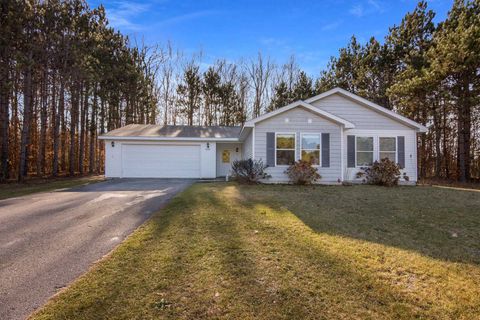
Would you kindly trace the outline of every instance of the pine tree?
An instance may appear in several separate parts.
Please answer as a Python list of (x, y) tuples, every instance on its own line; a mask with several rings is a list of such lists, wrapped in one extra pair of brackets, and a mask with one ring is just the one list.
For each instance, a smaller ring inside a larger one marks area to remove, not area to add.
[(200, 108), (202, 84), (198, 66), (194, 64), (189, 64), (184, 71), (183, 79), (182, 83), (178, 85), (177, 89), (178, 99), (178, 103), (180, 107), (181, 112), (187, 117), (187, 125), (193, 125), (195, 112)]

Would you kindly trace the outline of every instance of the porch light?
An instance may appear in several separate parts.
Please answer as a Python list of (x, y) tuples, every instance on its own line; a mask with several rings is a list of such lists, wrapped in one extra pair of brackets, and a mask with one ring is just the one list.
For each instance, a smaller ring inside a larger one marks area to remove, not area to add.
[(210, 149), (210, 145), (209, 142), (207, 142), (206, 147), (207, 151), (208, 150)]
[(236, 147), (236, 151), (238, 154), (239, 150), (239, 149), (240, 148)]
[(112, 148), (113, 147), (115, 147), (115, 142), (113, 140), (111, 143)]

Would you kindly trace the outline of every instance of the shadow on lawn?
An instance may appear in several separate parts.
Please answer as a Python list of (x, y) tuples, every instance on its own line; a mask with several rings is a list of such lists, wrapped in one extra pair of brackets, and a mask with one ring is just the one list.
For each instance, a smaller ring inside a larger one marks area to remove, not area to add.
[[(427, 187), (400, 187), (390, 189), (372, 186), (337, 187), (327, 186), (313, 187), (281, 186), (267, 187), (259, 186), (252, 197), (259, 203), (266, 202), (278, 208), (286, 208), (314, 231), (327, 234), (352, 238), (413, 251), (438, 259), (453, 262), (480, 264), (480, 200), (478, 193)], [(248, 195), (249, 190), (244, 190)]]
[[(413, 317), (419, 313), (418, 303), (403, 295), (398, 288), (379, 283), (374, 275), (361, 273), (346, 261), (319, 248), (312, 248), (308, 242), (304, 242), (301, 238), (282, 238), (286, 230), (269, 226), (266, 231), (262, 221), (258, 219), (258, 214), (251, 211), (246, 215), (244, 207), (239, 209), (243, 204), (224, 197), (214, 192), (206, 192), (202, 194), (196, 194), (190, 203), (192, 209), (200, 202), (200, 198), (207, 199), (215, 208), (202, 223), (202, 233), (208, 234), (214, 241), (213, 250), (207, 253), (218, 257), (219, 271), (215, 276), (224, 280), (216, 284), (230, 292), (225, 300), (210, 305), (216, 312), (210, 316), (234, 315), (238, 311), (243, 318), (247, 315), (292, 319), (316, 318), (320, 310), (326, 314), (338, 315), (337, 300), (347, 298), (349, 303), (355, 306), (356, 314), (366, 316), (372, 312), (380, 315), (401, 306), (401, 315)], [(364, 305), (373, 304), (381, 307), (375, 310), (364, 309)], [(347, 317), (352, 315), (351, 309), (343, 311)], [(242, 301), (233, 308), (231, 301)], [(204, 312), (193, 312), (199, 318)], [(259, 228), (261, 232), (257, 235), (255, 228)]]

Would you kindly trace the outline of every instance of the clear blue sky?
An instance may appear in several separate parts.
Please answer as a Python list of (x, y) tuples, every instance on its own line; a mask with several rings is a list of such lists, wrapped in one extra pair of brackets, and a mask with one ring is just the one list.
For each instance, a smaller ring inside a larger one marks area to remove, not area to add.
[[(251, 58), (259, 51), (270, 56), (279, 63), (286, 61), (294, 53), (301, 68), (313, 76), (317, 75), (326, 65), (330, 56), (337, 54), (339, 48), (345, 45), (353, 33), (364, 44), (372, 35), (381, 41), (388, 31), (388, 27), (400, 22), (405, 13), (413, 10), (417, 2), (412, 0), (399, 0), (395, 1), (369, 0), (352, 1), (348, 0), (288, 1), (281, 0), (273, 1), (236, 1), (154, 0), (136, 1), (116, 0), (87, 0), (93, 8), (101, 3), (105, 6), (111, 25), (118, 29), (123, 33), (144, 40), (147, 44), (164, 43), (169, 40), (177, 47), (188, 53), (202, 50), (204, 54), (204, 62), (209, 63), (219, 57), (234, 61), (242, 57)], [(437, 13), (436, 21), (443, 20), (452, 4), (452, 0), (429, 1), (429, 7)]]

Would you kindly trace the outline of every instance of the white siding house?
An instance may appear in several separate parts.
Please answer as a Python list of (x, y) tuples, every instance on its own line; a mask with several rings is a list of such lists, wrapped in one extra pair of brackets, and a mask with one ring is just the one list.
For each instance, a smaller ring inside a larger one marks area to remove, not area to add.
[(412, 183), (417, 181), (417, 134), (427, 131), (424, 126), (340, 88), (336, 88), (304, 101), (298, 101), (246, 122), (243, 127), (159, 126), (151, 125), (131, 125), (114, 130), (101, 137), (106, 142), (106, 177), (211, 178), (229, 175), (232, 161), (243, 159), (261, 160), (268, 165), (267, 171), (272, 177), (264, 182), (279, 183), (288, 181), (285, 171), (294, 160), (309, 159), (317, 168), (322, 177), (320, 183), (336, 183), (355, 180), (357, 172), (374, 161), (387, 157), (399, 163)]

